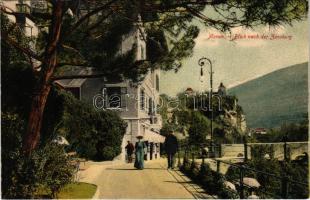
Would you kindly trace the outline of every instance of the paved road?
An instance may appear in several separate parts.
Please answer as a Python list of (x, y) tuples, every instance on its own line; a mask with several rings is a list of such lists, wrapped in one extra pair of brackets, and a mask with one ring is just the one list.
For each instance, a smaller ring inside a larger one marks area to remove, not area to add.
[[(205, 193), (204, 190), (195, 184), (194, 184), (185, 176), (179, 171), (166, 169), (166, 163), (164, 159), (154, 161), (149, 161), (145, 163), (145, 170), (137, 170), (133, 168), (133, 164), (117, 164), (102, 166), (102, 168), (96, 166), (97, 176), (90, 181), (98, 186), (100, 191), (99, 198), (110, 198), (114, 199), (123, 198), (173, 198), (182, 199), (205, 198), (213, 198)], [(87, 177), (94, 173), (89, 171)], [(84, 176), (84, 180), (88, 179)]]

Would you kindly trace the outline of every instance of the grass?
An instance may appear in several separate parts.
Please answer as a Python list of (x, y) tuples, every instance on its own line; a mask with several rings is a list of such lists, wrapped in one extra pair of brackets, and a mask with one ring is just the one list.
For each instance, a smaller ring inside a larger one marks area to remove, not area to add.
[[(71, 183), (67, 185), (63, 188), (61, 190), (57, 195), (58, 199), (91, 199), (95, 193), (96, 191), (97, 186), (93, 184), (85, 183), (81, 182), (77, 182), (75, 183)], [(43, 189), (41, 188), (38, 193), (37, 196), (40, 198), (50, 198), (48, 193), (46, 189)]]
[(58, 195), (58, 198), (61, 199), (88, 199), (92, 198), (96, 191), (97, 186), (92, 184), (79, 182), (77, 183), (72, 183), (67, 185), (62, 189)]

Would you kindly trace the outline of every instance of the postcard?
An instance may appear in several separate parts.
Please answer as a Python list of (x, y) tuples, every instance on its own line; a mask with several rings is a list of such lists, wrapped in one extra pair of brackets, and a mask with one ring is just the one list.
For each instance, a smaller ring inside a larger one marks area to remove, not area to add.
[(5, 199), (211, 199), (309, 199), (309, 90), (308, 86), (309, 40), (308, 0), (168, 0), (3, 0), (0, 5), (1, 13), (1, 197)]

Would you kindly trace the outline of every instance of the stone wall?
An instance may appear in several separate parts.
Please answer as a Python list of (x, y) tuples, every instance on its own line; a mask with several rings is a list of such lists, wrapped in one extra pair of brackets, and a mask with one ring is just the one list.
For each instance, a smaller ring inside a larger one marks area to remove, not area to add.
[[(221, 157), (227, 157), (236, 158), (238, 157), (243, 158), (244, 156), (244, 144), (222, 144), (221, 147)], [(250, 160), (251, 156), (251, 151), (250, 147), (247, 148), (248, 152), (248, 157)]]

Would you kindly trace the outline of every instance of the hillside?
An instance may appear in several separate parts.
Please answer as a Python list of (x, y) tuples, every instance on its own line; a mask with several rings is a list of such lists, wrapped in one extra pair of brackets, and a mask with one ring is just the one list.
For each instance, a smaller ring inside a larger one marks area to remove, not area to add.
[(268, 128), (280, 126), (282, 123), (293, 122), (298, 122), (302, 120), (308, 110), (308, 63), (302, 63), (278, 70), (258, 78), (229, 89), (228, 93), (237, 96), (246, 116), (247, 124), (249, 128), (260, 127), (264, 127)]

